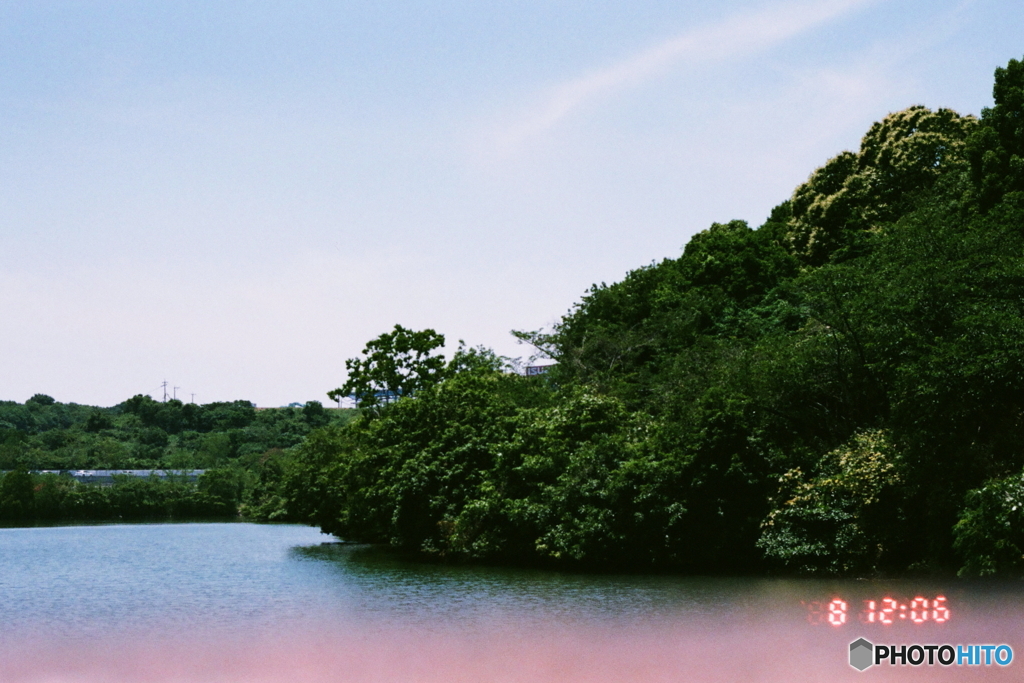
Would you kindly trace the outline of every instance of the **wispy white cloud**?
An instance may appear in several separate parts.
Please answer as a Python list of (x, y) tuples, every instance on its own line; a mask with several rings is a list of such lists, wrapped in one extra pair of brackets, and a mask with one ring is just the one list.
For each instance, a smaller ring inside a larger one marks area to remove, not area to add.
[(878, 0), (827, 0), (816, 2), (793, 2), (773, 5), (758, 11), (739, 14), (720, 22), (689, 31), (645, 50), (618, 63), (553, 87), (538, 105), (511, 124), (498, 129), (495, 141), (503, 152), (513, 151), (527, 140), (550, 130), (587, 102), (601, 96), (644, 81), (676, 63), (685, 61), (691, 64), (741, 57), (783, 42), (815, 27), (838, 18)]

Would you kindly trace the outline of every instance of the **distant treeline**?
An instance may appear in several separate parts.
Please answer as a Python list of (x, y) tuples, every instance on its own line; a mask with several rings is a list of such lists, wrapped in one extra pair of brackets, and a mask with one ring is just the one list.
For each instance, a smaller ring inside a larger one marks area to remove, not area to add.
[[(248, 401), (199, 405), (173, 400), (159, 402), (140, 394), (110, 409), (62, 403), (40, 393), (22, 403), (0, 401), (0, 472), (8, 472), (0, 480), (0, 523), (26, 523), (34, 521), (184, 518), (238, 515), (240, 508), (256, 519), (284, 519), (283, 503), (273, 494), (295, 447), (314, 429), (347, 423), (356, 411), (328, 410), (314, 400), (301, 408), (257, 409)], [(68, 476), (37, 473), (42, 470), (117, 469), (198, 470), (207, 470), (196, 483), (177, 477), (159, 478), (117, 477), (112, 487), (80, 483)]]
[[(631, 271), (620, 283), (594, 285), (552, 330), (517, 334), (559, 363), (542, 377), (520, 377), (487, 350), (460, 350), (449, 363), (435, 353), (441, 335), (398, 328), (368, 343), (363, 357), (348, 361), (349, 381), (332, 394), (360, 397), (364, 415), (350, 425), (320, 428), (299, 445), (278, 490), (290, 515), (349, 539), (385, 543), (446, 558), (604, 569), (876, 575), (915, 572), (1024, 574), (1024, 64), (1015, 60), (996, 72), (993, 107), (974, 117), (916, 106), (887, 116), (868, 130), (858, 151), (840, 153), (813, 174), (755, 230), (740, 220), (714, 225), (690, 239), (681, 256)], [(381, 391), (401, 399), (381, 403)]]
[(133, 520), (142, 520), (237, 517), (243, 489), (241, 472), (229, 468), (206, 471), (194, 484), (185, 478), (140, 477), (127, 475), (116, 476), (113, 485), (82, 484), (69, 476), (50, 473), (38, 474), (22, 470), (8, 471), (0, 480), (0, 523), (17, 524), (32, 522)]

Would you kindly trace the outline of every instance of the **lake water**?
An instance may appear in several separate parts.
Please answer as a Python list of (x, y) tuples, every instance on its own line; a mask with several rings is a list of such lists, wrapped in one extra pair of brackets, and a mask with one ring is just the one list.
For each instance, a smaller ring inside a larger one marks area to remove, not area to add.
[[(309, 527), (236, 523), (79, 526), (0, 530), (0, 680), (4, 683), (208, 682), (437, 681), (779, 681), (1024, 680), (1024, 585), (1013, 583), (813, 581), (593, 575), (412, 563), (375, 548), (340, 544)], [(849, 644), (860, 637), (879, 644), (1009, 644), (1016, 656), (1010, 666), (875, 666), (860, 674), (848, 665)]]

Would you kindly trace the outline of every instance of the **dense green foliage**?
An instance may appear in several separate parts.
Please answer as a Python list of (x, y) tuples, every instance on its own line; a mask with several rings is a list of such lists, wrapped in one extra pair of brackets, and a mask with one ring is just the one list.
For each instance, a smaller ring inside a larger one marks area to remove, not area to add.
[(348, 379), (344, 386), (327, 393), (333, 401), (350, 395), (354, 396), (360, 408), (371, 410), (394, 401), (399, 397), (409, 395), (438, 381), (443, 373), (445, 364), (443, 357), (432, 353), (436, 349), (444, 345), (445, 338), (430, 329), (418, 332), (396, 325), (392, 333), (386, 333), (369, 342), (363, 352), (366, 358), (346, 360)]
[[(46, 395), (35, 395), (23, 404), (8, 401), (0, 402), (0, 474), (0, 518), (0, 522), (25, 523), (34, 520), (176, 518), (237, 515), (240, 509), (254, 519), (284, 519), (285, 515), (281, 486), (294, 449), (309, 433), (330, 424), (346, 424), (355, 411), (328, 410), (315, 400), (300, 408), (256, 409), (247, 401), (200, 405), (171, 400), (161, 403), (140, 394), (110, 409), (61, 403)], [(110, 487), (79, 483), (69, 476), (36, 473), (42, 470), (71, 471), (85, 469), (116, 469), (207, 470), (198, 481), (122, 476)]]
[[(739, 220), (713, 226), (690, 239), (681, 256), (632, 271), (620, 283), (594, 285), (551, 331), (515, 333), (559, 363), (539, 378), (510, 374), (499, 360), (431, 366), (427, 380), (347, 427), (328, 428), (306, 439), (285, 479), (283, 498), (291, 514), (349, 539), (380, 542), (450, 558), (566, 564), (584, 567), (743, 572), (772, 570), (861, 575), (915, 571), (1024, 572), (1024, 219), (1024, 63), (1014, 61), (996, 73), (995, 104), (978, 119), (917, 106), (890, 115), (870, 128), (857, 152), (843, 152), (819, 169), (756, 230)], [(384, 367), (390, 337), (369, 343), (366, 360), (352, 360), (349, 368)]]
[(33, 474), (23, 470), (9, 471), (0, 480), (0, 521), (17, 524), (42, 521), (46, 522), (76, 520), (100, 521), (109, 520), (153, 520), (171, 518), (181, 519), (237, 516), (241, 493), (241, 472), (225, 468), (205, 471), (196, 483), (189, 482), (185, 477), (147, 478), (118, 474), (111, 486), (80, 483), (67, 474)]

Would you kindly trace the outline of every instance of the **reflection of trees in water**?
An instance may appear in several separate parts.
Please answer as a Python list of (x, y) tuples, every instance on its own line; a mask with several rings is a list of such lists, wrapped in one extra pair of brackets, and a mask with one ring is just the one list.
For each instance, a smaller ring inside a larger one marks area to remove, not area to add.
[(885, 596), (945, 595), (956, 614), (954, 626), (991, 622), (994, 614), (1004, 613), (1008, 606), (1022, 603), (1018, 584), (995, 582), (959, 582), (955, 587), (942, 579), (867, 581), (819, 579), (618, 575), (597, 575), (524, 568), (510, 568), (425, 562), (383, 546), (328, 543), (291, 549), (295, 557), (330, 567), (330, 575), (343, 587), (359, 613), (443, 629), (454, 623), (485, 625), (496, 620), (536, 626), (564, 623), (639, 625), (667, 620), (690, 624), (714, 624), (716, 628), (739, 627), (753, 619), (767, 619), (780, 624), (806, 624), (813, 604), (840, 596), (849, 603), (852, 625), (867, 600)]
[(530, 621), (635, 621), (676, 616), (732, 618), (755, 611), (763, 611), (768, 604), (799, 606), (800, 597), (792, 597), (792, 582), (734, 578), (591, 574), (532, 569), (426, 562), (420, 557), (382, 546), (339, 543), (292, 548), (294, 557), (330, 566), (332, 575), (355, 590), (360, 608), (384, 616), (397, 614), (417, 620), (434, 620), (448, 616), (460, 618), (494, 617)]

